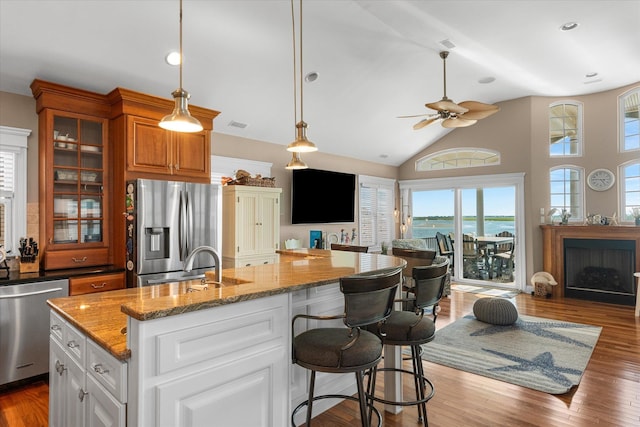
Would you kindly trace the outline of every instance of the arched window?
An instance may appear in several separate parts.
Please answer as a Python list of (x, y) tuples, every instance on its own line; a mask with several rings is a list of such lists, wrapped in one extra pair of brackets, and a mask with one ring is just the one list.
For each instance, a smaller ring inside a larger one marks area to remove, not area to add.
[(574, 101), (561, 101), (549, 105), (549, 152), (551, 157), (570, 156), (582, 156), (582, 120), (583, 110), (582, 103)]
[(639, 115), (640, 103), (640, 88), (634, 88), (619, 96), (620, 144), (620, 152), (628, 151), (640, 150), (640, 119)]
[(499, 165), (501, 160), (500, 153), (492, 150), (476, 148), (456, 148), (441, 151), (428, 155), (416, 161), (415, 171), (423, 171), (462, 168)]
[(570, 221), (578, 221), (583, 219), (584, 215), (583, 191), (584, 169), (574, 166), (566, 165), (551, 168), (549, 177), (550, 185), (550, 208), (558, 210), (556, 215), (559, 217), (561, 212), (565, 210), (571, 214)]
[(622, 165), (619, 167), (621, 211), (620, 218), (623, 221), (634, 221), (635, 213), (640, 213), (640, 161), (635, 160)]

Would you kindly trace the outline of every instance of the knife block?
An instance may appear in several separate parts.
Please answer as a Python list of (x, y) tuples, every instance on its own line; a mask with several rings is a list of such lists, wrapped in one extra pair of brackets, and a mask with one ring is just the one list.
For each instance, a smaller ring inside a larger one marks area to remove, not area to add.
[(22, 263), (24, 262), (19, 262), (19, 269), (20, 273), (25, 273), (38, 272), (40, 268), (39, 257), (36, 257), (35, 261), (34, 262), (30, 262)]

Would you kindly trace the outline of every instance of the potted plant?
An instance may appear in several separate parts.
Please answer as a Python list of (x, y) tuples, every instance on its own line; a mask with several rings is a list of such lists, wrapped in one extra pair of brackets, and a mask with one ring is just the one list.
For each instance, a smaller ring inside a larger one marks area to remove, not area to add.
[(565, 225), (568, 224), (568, 221), (571, 216), (571, 213), (566, 209), (562, 209), (561, 216), (561, 224)]

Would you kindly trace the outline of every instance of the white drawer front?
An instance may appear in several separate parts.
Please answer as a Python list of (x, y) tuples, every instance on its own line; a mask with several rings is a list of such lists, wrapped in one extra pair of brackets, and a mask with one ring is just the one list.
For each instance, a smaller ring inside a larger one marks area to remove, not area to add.
[(50, 333), (51, 337), (55, 338), (59, 343), (62, 343), (63, 337), (63, 333), (66, 323), (58, 314), (51, 310), (50, 313)]
[(80, 366), (84, 367), (86, 358), (86, 340), (85, 335), (80, 332), (72, 326), (66, 323), (64, 330), (63, 339), (63, 345), (70, 356), (76, 360)]
[(87, 371), (103, 386), (115, 397), (122, 403), (127, 403), (127, 364), (118, 360), (97, 345), (89, 339), (87, 347)]

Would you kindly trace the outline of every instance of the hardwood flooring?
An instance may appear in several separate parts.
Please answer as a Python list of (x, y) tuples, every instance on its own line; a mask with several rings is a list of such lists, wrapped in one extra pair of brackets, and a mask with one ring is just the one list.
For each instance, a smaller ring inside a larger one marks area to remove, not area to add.
[[(613, 305), (573, 299), (544, 299), (520, 293), (515, 300), (520, 313), (535, 316), (602, 326), (602, 333), (579, 386), (564, 395), (552, 395), (430, 363), (424, 362), (426, 375), (433, 381), (437, 392), (427, 406), (430, 427), (548, 426), (557, 427), (615, 426), (620, 427), (640, 426), (640, 318), (634, 317), (633, 307)], [(47, 427), (48, 387), (46, 381), (39, 381), (0, 392), (0, 427)], [(476, 295), (454, 291), (452, 296), (443, 300), (437, 323), (438, 329), (471, 312)], [(347, 401), (314, 418), (313, 427), (351, 426), (360, 424), (356, 403)], [(385, 427), (418, 426), (416, 408), (408, 407), (399, 414), (383, 413)], [(412, 383), (405, 385), (405, 393), (412, 396), (413, 390)]]

